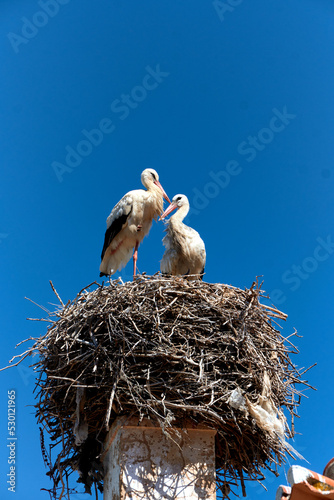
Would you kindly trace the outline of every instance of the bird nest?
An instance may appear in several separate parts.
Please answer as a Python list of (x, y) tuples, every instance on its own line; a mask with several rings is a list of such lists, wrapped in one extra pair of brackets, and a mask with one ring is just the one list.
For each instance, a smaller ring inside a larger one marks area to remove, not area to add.
[[(178, 277), (164, 277), (158, 274), (152, 277), (140, 275), (132, 282), (110, 281), (105, 285), (93, 284), (81, 291), (73, 301), (61, 306), (48, 318), (51, 323), (45, 336), (38, 338), (30, 352), (39, 352), (39, 360), (34, 366), (39, 375), (36, 385), (36, 415), (41, 431), (42, 453), (54, 483), (53, 494), (56, 499), (68, 494), (68, 476), (76, 469), (89, 493), (92, 485), (101, 490), (103, 486), (103, 468), (101, 460), (104, 441), (111, 425), (117, 417), (126, 415), (149, 419), (159, 424), (166, 434), (173, 427), (183, 428), (187, 423), (209, 426), (216, 430), (216, 456), (217, 486), (226, 497), (240, 485), (245, 496), (245, 479), (262, 481), (266, 469), (277, 474), (277, 469), (293, 449), (285, 439), (294, 435), (294, 419), (302, 391), (308, 385), (289, 357), (298, 352), (289, 339), (283, 337), (276, 321), (285, 319), (286, 315), (274, 308), (261, 304), (259, 299), (264, 296), (257, 281), (248, 289), (243, 290), (226, 285), (192, 281)], [(51, 441), (50, 451), (45, 447), (43, 435), (46, 431)]]

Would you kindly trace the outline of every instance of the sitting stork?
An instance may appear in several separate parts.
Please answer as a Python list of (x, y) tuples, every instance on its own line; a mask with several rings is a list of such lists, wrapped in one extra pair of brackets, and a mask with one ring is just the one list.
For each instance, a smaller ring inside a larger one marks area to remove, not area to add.
[(107, 219), (107, 228), (101, 256), (100, 276), (105, 276), (113, 274), (118, 270), (120, 270), (127, 264), (131, 257), (132, 251), (134, 248), (133, 259), (133, 275), (135, 276), (139, 244), (148, 233), (151, 227), (153, 218), (156, 220), (163, 210), (163, 197), (170, 203), (170, 201), (168, 197), (160, 183), (158, 174), (154, 169), (148, 168), (141, 173), (141, 182), (146, 187), (146, 191), (142, 189), (133, 190), (124, 195), (122, 199), (115, 206)]
[(169, 219), (166, 231), (166, 235), (163, 239), (163, 243), (166, 249), (161, 261), (160, 269), (163, 274), (176, 275), (192, 275), (189, 279), (203, 278), (206, 259), (205, 245), (198, 232), (186, 225), (182, 222), (189, 210), (189, 203), (188, 199), (185, 195), (179, 194), (174, 196), (170, 205), (161, 216), (160, 219), (163, 219), (175, 209), (179, 210)]

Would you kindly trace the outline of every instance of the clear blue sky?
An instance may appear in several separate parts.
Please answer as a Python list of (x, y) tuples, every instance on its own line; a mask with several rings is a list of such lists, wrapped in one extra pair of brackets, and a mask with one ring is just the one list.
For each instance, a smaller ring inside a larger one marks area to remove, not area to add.
[[(318, 388), (302, 401), (296, 427), (300, 434), (292, 445), (310, 461), (309, 468), (320, 472), (334, 453), (333, 420), (333, 302), (334, 242), (333, 215), (334, 4), (332, 0), (243, 0), (166, 2), (127, 0), (121, 2), (77, 0), (2, 0), (0, 6), (1, 125), (0, 256), (2, 290), (0, 319), (2, 338), (0, 366), (6, 365), (19, 341), (45, 333), (45, 324), (25, 321), (27, 317), (42, 317), (44, 312), (25, 300), (25, 296), (49, 308), (57, 301), (47, 281), (52, 280), (65, 303), (97, 277), (107, 214), (125, 192), (140, 187), (140, 172), (147, 167), (155, 167), (170, 198), (178, 192), (188, 195), (193, 210), (187, 222), (201, 233), (207, 248), (206, 280), (248, 288), (257, 275), (263, 275), (264, 289), (270, 293), (278, 307), (289, 315), (283, 331), (288, 336), (295, 327), (303, 337), (296, 340), (301, 354), (292, 358), (300, 368), (319, 363), (308, 375), (309, 382)], [(34, 378), (26, 359), (22, 367), (1, 373), (0, 424), (0, 497), (12, 498), (5, 485), (7, 471), (7, 390), (16, 389), (17, 407), (17, 498), (27, 500), (49, 498), (40, 488), (50, 487), (40, 452), (39, 435), (32, 409)], [(163, 223), (155, 224), (139, 250), (138, 268), (150, 274), (157, 272), (162, 254)], [(259, 486), (248, 487), (248, 498), (273, 499), (278, 485), (286, 482), (283, 467), (278, 480), (268, 474), (266, 494)], [(120, 276), (129, 280), (132, 271), (130, 263)]]

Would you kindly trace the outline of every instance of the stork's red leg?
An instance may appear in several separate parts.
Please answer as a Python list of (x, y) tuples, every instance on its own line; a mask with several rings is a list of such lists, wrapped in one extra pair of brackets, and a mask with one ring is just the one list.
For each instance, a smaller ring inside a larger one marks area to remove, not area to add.
[(133, 279), (134, 279), (136, 274), (136, 270), (137, 266), (136, 265), (138, 257), (138, 248), (139, 244), (137, 240), (135, 247), (133, 255)]

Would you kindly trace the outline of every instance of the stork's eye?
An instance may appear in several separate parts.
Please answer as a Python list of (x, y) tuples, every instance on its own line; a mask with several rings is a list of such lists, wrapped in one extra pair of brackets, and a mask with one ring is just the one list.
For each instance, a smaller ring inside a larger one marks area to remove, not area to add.
[(156, 178), (156, 176), (152, 171), (151, 174), (154, 181), (158, 180)]
[(179, 197), (176, 198), (177, 203), (178, 202), (182, 199), (180, 195)]

